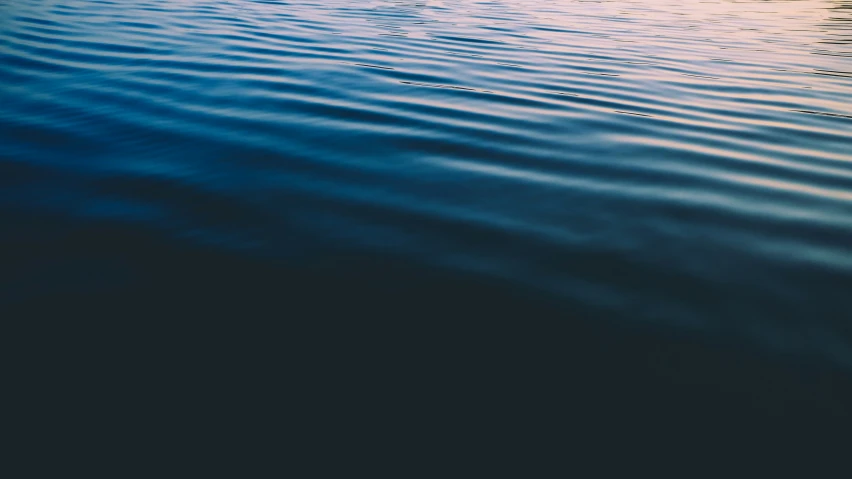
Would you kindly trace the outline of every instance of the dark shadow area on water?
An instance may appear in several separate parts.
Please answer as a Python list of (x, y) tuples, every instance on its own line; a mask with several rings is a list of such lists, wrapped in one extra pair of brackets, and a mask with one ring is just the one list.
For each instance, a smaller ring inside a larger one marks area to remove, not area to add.
[[(848, 373), (822, 363), (769, 356), (748, 348), (669, 333), (630, 328), (500, 282), (456, 273), (452, 275), (400, 261), (341, 253), (302, 266), (283, 265), (209, 249), (184, 247), (128, 229), (89, 226), (39, 244), (7, 245), (2, 259), (12, 273), (39, 261), (49, 264), (85, 256), (87, 263), (71, 267), (97, 268), (97, 264), (121, 264), (134, 270), (134, 280), (100, 288), (95, 292), (58, 293), (7, 302), (7, 326), (23, 351), (19, 371), (46, 391), (32, 400), (45, 406), (45, 420), (78, 421), (88, 408), (122, 417), (109, 428), (158, 428), (221, 429), (289, 415), (309, 423), (307, 437), (333, 431), (337, 441), (356, 441), (363, 430), (391, 435), (417, 431), (463, 443), (475, 435), (527, 434), (583, 437), (586, 448), (639, 450), (692, 438), (750, 449), (775, 447), (776, 434), (802, 430), (809, 442), (849, 430), (852, 392)], [(548, 442), (552, 453), (565, 445), (560, 441)]]

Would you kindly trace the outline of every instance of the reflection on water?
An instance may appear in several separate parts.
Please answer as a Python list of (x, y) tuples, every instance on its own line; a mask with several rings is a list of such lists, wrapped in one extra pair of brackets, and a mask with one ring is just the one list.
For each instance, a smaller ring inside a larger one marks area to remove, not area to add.
[[(852, 364), (852, 323), (848, 301), (852, 275), (852, 2), (832, 0), (735, 2), (462, 0), (278, 1), (137, 0), (116, 2), (20, 0), (0, 6), (0, 204), (4, 228), (2, 299), (37, 303), (54, 296), (101, 299), (144, 289), (154, 295), (179, 277), (178, 291), (239, 288), (265, 291), (284, 303), (293, 299), (304, 275), (319, 278), (311, 294), (332, 297), (357, 284), (407, 285), (422, 294), (452, 278), (454, 298), (474, 297), (492, 281), (519, 295), (530, 294), (601, 323), (726, 338), (758, 348)], [(466, 309), (447, 304), (435, 314), (485, 314), (482, 302)], [(488, 303), (502, 295), (482, 292)]]

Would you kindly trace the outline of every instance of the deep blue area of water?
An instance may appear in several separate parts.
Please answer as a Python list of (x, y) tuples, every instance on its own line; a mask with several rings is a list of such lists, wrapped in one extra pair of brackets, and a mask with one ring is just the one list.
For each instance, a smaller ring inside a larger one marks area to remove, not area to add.
[[(389, 1), (0, 0), (0, 305), (7, 311), (48, 322), (64, 334), (103, 334), (104, 323), (81, 325), (80, 318), (107, 317), (110, 325), (170, 324), (177, 338), (253, 324), (270, 345), (309, 333), (314, 341), (352, 352), (348, 338), (397, 345), (396, 355), (416, 350), (425, 364), (477, 350), (508, 371), (516, 364), (548, 364), (557, 377), (591, 367), (588, 376), (615, 378), (597, 398), (647, 394), (635, 404), (659, 402), (663, 388), (695, 381), (700, 392), (750, 404), (782, 415), (791, 402), (837, 412), (852, 363), (852, 3), (842, 0), (736, 2), (460, 0)], [(829, 378), (809, 371), (847, 371)]]

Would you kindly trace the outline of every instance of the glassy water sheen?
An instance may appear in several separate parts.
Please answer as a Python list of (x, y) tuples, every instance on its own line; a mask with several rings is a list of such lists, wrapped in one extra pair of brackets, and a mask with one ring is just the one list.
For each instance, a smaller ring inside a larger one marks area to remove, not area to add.
[(613, 327), (717, 338), (780, 355), (820, 358), (839, 364), (852, 364), (852, 5), (848, 0), (758, 1), (303, 0), (143, 0), (97, 1), (0, 0), (0, 199), (3, 251), (2, 302), (36, 304), (56, 298), (105, 298), (166, 285), (178, 292), (223, 295), (232, 287), (268, 292), (264, 312), (287, 311), (302, 279), (312, 275), (317, 304), (335, 299), (342, 290), (384, 283), (420, 289), (422, 303), (407, 305), (415, 313), (441, 284), (468, 304), (444, 303), (441, 314), (495, 314), (487, 307), (509, 291)]

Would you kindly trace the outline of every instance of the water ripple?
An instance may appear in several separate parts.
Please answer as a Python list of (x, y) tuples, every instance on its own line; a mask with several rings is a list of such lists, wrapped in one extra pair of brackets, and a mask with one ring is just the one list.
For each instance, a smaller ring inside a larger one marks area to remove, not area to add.
[(358, 254), (393, 254), (411, 261), (498, 277), (630, 321), (739, 335), (789, 350), (827, 351), (815, 329), (830, 331), (834, 358), (852, 359), (852, 327), (845, 296), (852, 284), (852, 99), (852, 9), (846, 0), (805, 0), (798, 2), (665, 1), (536, 2), (529, 0), (326, 1), (160, 0), (49, 2), (20, 0), (0, 10), (0, 206), (10, 214), (49, 214), (86, 221), (117, 222), (185, 241), (246, 250), (282, 262), (340, 247)]

